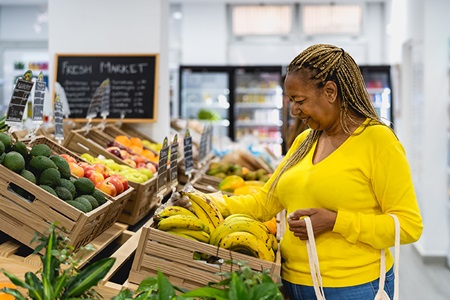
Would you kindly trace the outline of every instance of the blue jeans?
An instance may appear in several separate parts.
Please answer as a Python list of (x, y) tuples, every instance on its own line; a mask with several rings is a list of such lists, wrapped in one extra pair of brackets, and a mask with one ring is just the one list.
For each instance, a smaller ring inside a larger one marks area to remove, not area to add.
[[(324, 287), (325, 298), (328, 300), (373, 300), (378, 290), (379, 284), (379, 278), (371, 282), (359, 285), (346, 287), (334, 288), (328, 288)], [(312, 286), (308, 286), (293, 284), (284, 280), (283, 279), (284, 292), (287, 299), (294, 300), (316, 300), (314, 289)], [(384, 288), (390, 299), (393, 299), (394, 289), (394, 273), (392, 267), (386, 274), (385, 286)]]

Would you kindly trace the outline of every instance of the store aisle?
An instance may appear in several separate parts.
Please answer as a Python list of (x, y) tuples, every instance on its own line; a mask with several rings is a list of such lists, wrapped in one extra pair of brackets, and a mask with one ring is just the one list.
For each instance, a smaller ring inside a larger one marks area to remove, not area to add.
[(420, 257), (412, 245), (401, 245), (400, 268), (400, 299), (415, 300), (426, 300), (430, 299), (437, 300), (450, 300), (450, 269), (441, 264), (425, 264)]

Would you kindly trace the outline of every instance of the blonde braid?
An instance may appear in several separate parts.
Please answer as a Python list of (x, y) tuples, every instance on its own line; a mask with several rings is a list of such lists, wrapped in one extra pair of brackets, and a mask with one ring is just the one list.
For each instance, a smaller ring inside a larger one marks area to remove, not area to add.
[[(338, 88), (338, 94), (341, 100), (340, 122), (344, 132), (350, 135), (355, 135), (360, 134), (364, 131), (365, 127), (360, 131), (352, 133), (347, 122), (357, 123), (351, 116), (364, 117), (372, 120), (365, 126), (375, 125), (377, 124), (386, 126), (378, 116), (367, 91), (363, 77), (358, 66), (352, 57), (341, 48), (332, 45), (324, 44), (316, 44), (306, 49), (291, 61), (287, 68), (287, 74), (292, 73), (300, 72), (314, 75), (307, 80), (318, 81), (317, 88), (323, 87), (327, 81), (331, 80), (335, 82)], [(274, 180), (269, 191), (268, 198), (268, 202), (273, 201), (275, 190), (281, 175), (304, 158), (318, 139), (322, 132), (318, 130), (312, 130), (306, 138), (287, 160)]]

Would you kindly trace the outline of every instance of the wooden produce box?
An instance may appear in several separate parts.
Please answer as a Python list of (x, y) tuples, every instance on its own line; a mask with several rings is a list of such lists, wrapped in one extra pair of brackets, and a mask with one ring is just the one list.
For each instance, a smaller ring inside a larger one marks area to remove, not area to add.
[[(107, 199), (111, 201), (107, 214), (102, 223), (98, 228), (98, 230), (94, 236), (98, 236), (114, 224), (119, 218), (127, 203), (131, 197), (133, 193), (134, 189), (131, 187), (119, 195), (112, 197), (106, 194), (104, 194)], [(34, 141), (28, 140), (22, 140), (27, 146), (31, 147), (37, 144), (46, 144), (52, 150), (52, 154), (60, 155), (61, 154), (67, 154), (73, 157), (78, 162), (85, 161), (75, 153), (67, 149), (56, 142), (44, 136), (38, 136)]]
[(168, 279), (173, 285), (191, 290), (196, 288), (205, 286), (210, 282), (218, 282), (222, 280), (221, 276), (217, 275), (218, 272), (227, 272), (240, 267), (236, 265), (224, 264), (220, 265), (207, 262), (203, 260), (194, 260), (194, 252), (202, 253), (217, 257), (226, 261), (231, 259), (236, 260), (246, 261), (248, 266), (256, 271), (261, 271), (269, 268), (271, 276), (275, 282), (280, 282), (281, 260), (280, 251), (277, 251), (275, 262), (271, 262), (208, 244), (184, 238), (156, 229), (152, 227), (152, 220), (151, 220), (142, 227), (142, 231), (128, 280), (130, 283), (138, 285), (144, 279), (149, 276), (156, 276), (158, 270), (165, 274)]
[[(152, 178), (144, 182), (140, 183), (129, 181), (129, 185), (134, 188), (130, 197), (118, 219), (118, 221), (130, 225), (134, 225), (149, 213), (154, 207), (159, 206), (161, 201), (155, 197), (156, 193), (157, 176), (155, 174)], [(118, 157), (108, 152), (105, 147), (110, 140), (109, 137), (97, 130), (90, 130), (87, 134), (84, 129), (72, 131), (68, 137), (64, 140), (64, 147), (78, 154), (88, 153), (95, 157), (102, 156), (108, 159), (112, 159), (117, 163), (127, 165), (124, 161)]]
[[(46, 233), (52, 222), (57, 222), (59, 228), (63, 227), (67, 231), (67, 235), (73, 245), (76, 249), (87, 244), (95, 238), (101, 230), (110, 211), (111, 201), (109, 200), (102, 205), (88, 213), (84, 213), (62, 200), (56, 197), (19, 175), (13, 172), (0, 164), (0, 231), (4, 232), (29, 247), (34, 248), (30, 243), (36, 232)], [(18, 194), (12, 190), (11, 185), (15, 185), (21, 188), (33, 196), (33, 200), (28, 200)]]

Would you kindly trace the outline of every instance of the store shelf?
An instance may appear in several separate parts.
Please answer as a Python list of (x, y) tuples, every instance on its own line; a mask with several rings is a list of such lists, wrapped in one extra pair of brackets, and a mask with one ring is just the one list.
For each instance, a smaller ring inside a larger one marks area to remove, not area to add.
[(270, 94), (268, 95), (277, 94), (281, 94), (281, 89), (271, 88), (251, 88), (239, 87), (235, 89), (235, 93), (238, 94)]
[(251, 102), (242, 102), (240, 103), (236, 103), (236, 108), (243, 109), (281, 109), (282, 107), (280, 102), (280, 105), (277, 105), (273, 103), (269, 103)]
[(230, 126), (230, 121), (228, 120), (217, 120), (213, 121), (207, 120), (198, 120), (202, 123), (209, 124), (213, 126), (226, 127)]
[(390, 94), (391, 92), (392, 91), (388, 88), (367, 88), (368, 93), (371, 94)]
[(207, 103), (202, 102), (194, 103), (189, 103), (189, 101), (186, 105), (187, 110), (188, 109), (195, 108), (195, 109), (202, 108), (222, 109), (229, 109), (230, 105), (229, 103), (222, 104), (216, 103), (209, 104)]
[(274, 122), (266, 121), (246, 120), (237, 120), (235, 124), (236, 127), (278, 127), (282, 126), (282, 121), (278, 121)]

